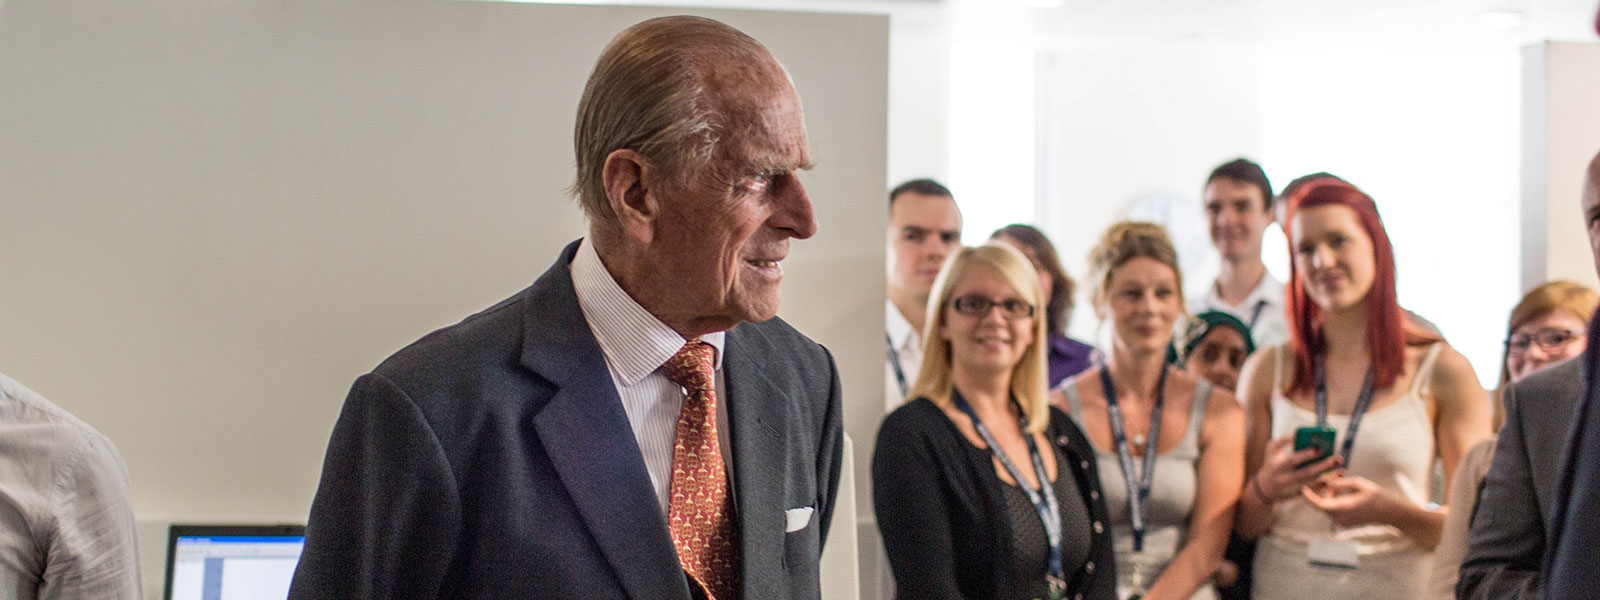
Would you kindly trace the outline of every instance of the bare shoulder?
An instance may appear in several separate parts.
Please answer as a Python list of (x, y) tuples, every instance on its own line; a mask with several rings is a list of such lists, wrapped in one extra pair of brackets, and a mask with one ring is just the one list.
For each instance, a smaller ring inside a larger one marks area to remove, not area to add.
[(1245, 421), (1245, 410), (1231, 390), (1217, 386), (1212, 386), (1209, 398), (1205, 407), (1204, 424), (1201, 430), (1202, 442), (1209, 444), (1209, 440), (1227, 438), (1241, 438)]
[[(1101, 390), (1099, 376), (1102, 366), (1094, 366), (1074, 376), (1070, 380), (1079, 400), (1080, 404), (1097, 406), (1104, 404), (1103, 394)], [(1065, 412), (1065, 396), (1061, 395), (1062, 407)]]
[[(1274, 367), (1279, 366), (1284, 372), (1285, 376), (1292, 369), (1293, 353), (1289, 351), (1287, 343), (1258, 349), (1247, 358), (1241, 369), (1238, 392), (1238, 400), (1247, 404), (1264, 401), (1271, 396), (1274, 379), (1287, 379), (1283, 377), (1275, 377)], [(1287, 359), (1280, 365), (1275, 365), (1274, 355), (1278, 353), (1285, 355)]]
[(1048, 391), (1047, 397), (1048, 403), (1054, 408), (1064, 413), (1069, 412), (1069, 406), (1065, 394), (1059, 386)]
[(1233, 391), (1217, 386), (1213, 386), (1210, 399), (1206, 409), (1208, 418), (1231, 418), (1236, 415), (1242, 416), (1243, 408)]
[[(1469, 386), (1473, 389), (1481, 390), (1480, 382), (1472, 366), (1465, 356), (1445, 342), (1439, 342), (1441, 346), (1431, 373), (1431, 387), (1437, 391), (1464, 389)], [(1422, 346), (1425, 353), (1428, 346)], [(1436, 398), (1443, 395), (1435, 393)]]

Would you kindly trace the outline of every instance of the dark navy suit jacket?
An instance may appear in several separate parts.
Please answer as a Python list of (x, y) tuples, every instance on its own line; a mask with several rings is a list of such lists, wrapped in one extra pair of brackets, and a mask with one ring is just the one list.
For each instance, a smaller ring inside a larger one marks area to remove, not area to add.
[[(432, 333), (394, 355), (355, 382), (333, 432), (307, 528), (307, 542), (289, 595), (293, 599), (479, 598), (690, 599), (690, 592), (639, 450), (600, 349), (578, 305), (568, 267), (578, 245), (575, 241), (532, 287), (460, 323)], [(777, 318), (763, 323), (743, 323), (727, 332), (723, 363), (745, 599), (818, 598), (818, 556), (831, 516), (842, 451), (841, 397), (836, 368), (828, 352)], [(816, 510), (807, 526), (786, 534), (785, 510), (806, 507)]]
[(1551, 506), (1547, 530), (1549, 534), (1541, 574), (1541, 597), (1545, 599), (1589, 599), (1600, 597), (1600, 396), (1600, 377), (1600, 319), (1591, 318), (1586, 349), (1583, 355), (1583, 394), (1574, 417), (1559, 484)]

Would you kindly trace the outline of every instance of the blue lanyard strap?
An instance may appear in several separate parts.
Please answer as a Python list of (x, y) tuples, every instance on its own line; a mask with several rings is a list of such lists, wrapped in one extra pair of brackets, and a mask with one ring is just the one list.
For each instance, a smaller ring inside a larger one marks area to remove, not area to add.
[[(1369, 365), (1362, 388), (1350, 415), (1344, 439), (1340, 451), (1344, 467), (1349, 468), (1353, 444), (1363, 417), (1369, 406), (1372, 397), (1375, 374), (1373, 366)], [(1314, 359), (1315, 387), (1315, 409), (1318, 427), (1328, 427), (1328, 405), (1323, 358), (1319, 353)]]
[(906, 376), (901, 366), (899, 353), (895, 347), (892, 339), (886, 331), (887, 355), (888, 361), (892, 367), (896, 376), (901, 393), (902, 399), (909, 394), (909, 388)]
[(1131, 450), (1127, 437), (1124, 422), (1108, 366), (1100, 368), (1100, 377), (1106, 398), (1109, 423), (1127, 490), (1134, 551), (1142, 551), (1145, 534), (1148, 528), (1147, 518), (1148, 502), (1153, 484), (1153, 475), (1155, 471), (1162, 413), (1164, 402), (1164, 389), (1168, 371), (1166, 365), (1163, 365), (1154, 398), (1147, 440), (1145, 447), (1142, 473), (1136, 478)]
[(972, 422), (974, 428), (993, 454), (1025, 493), (1034, 506), (1044, 527), (1050, 547), (1048, 573), (1052, 595), (1057, 598), (1064, 589), (1065, 582), (1061, 544), (1062, 524), (1058, 500), (1048, 475), (1033, 435), (1026, 432), (1026, 421), (1019, 408), (1019, 427), (1027, 444), (1030, 456), (1040, 487), (1038, 491), (1029, 486), (1021, 472), (999, 446), (992, 434), (958, 390), (952, 389), (952, 401)]
[(1263, 310), (1267, 307), (1268, 303), (1266, 300), (1259, 300), (1257, 303), (1247, 327), (1253, 331), (1258, 320), (1261, 315)]

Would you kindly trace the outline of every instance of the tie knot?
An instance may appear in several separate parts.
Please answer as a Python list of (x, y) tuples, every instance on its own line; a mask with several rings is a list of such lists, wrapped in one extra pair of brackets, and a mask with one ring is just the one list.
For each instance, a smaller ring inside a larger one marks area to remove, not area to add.
[(661, 367), (668, 379), (692, 393), (698, 390), (710, 390), (714, 388), (713, 370), (714, 348), (708, 343), (695, 339), (691, 339)]

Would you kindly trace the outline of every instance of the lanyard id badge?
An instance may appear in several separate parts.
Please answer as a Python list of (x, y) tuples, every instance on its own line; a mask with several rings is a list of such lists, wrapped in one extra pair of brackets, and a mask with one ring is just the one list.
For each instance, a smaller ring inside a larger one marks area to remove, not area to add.
[(1155, 395), (1144, 456), (1142, 473), (1136, 474), (1124, 423), (1114, 386), (1107, 367), (1100, 370), (1100, 377), (1106, 398), (1109, 422), (1121, 469), (1127, 489), (1134, 551), (1141, 552), (1144, 544), (1144, 536), (1148, 528), (1147, 517), (1149, 495), (1152, 489), (1159, 441), (1161, 419), (1164, 402), (1164, 390), (1168, 369), (1163, 365)]
[[(1354, 541), (1330, 539), (1311, 539), (1308, 545), (1307, 553), (1308, 563), (1314, 567), (1337, 569), (1356, 569), (1359, 562), (1359, 551)], [(1349, 467), (1354, 444), (1361, 422), (1371, 403), (1375, 376), (1373, 367), (1369, 366), (1360, 392), (1350, 415), (1344, 439), (1339, 451), (1345, 467)], [(1318, 427), (1328, 427), (1328, 404), (1324, 365), (1322, 357), (1318, 354), (1314, 363), (1315, 389), (1315, 409)]]
[[(1375, 375), (1373, 367), (1369, 365), (1362, 388), (1350, 415), (1344, 439), (1340, 449), (1344, 468), (1349, 468), (1354, 441), (1358, 432), (1363, 417), (1371, 402)], [(1328, 403), (1323, 358), (1319, 354), (1314, 360), (1315, 392), (1315, 411), (1318, 427), (1328, 427)]]
[(1036, 490), (1029, 486), (1023, 474), (1002, 450), (990, 432), (958, 390), (952, 389), (952, 401), (972, 422), (974, 428), (993, 454), (1025, 493), (1035, 508), (1044, 527), (1049, 545), (1049, 558), (1047, 577), (1051, 600), (1059, 600), (1065, 596), (1066, 588), (1062, 548), (1062, 524), (1059, 503), (1033, 435), (1026, 432), (1026, 423), (1019, 406), (1019, 423), (1028, 447), (1030, 458), (1041, 489)]

